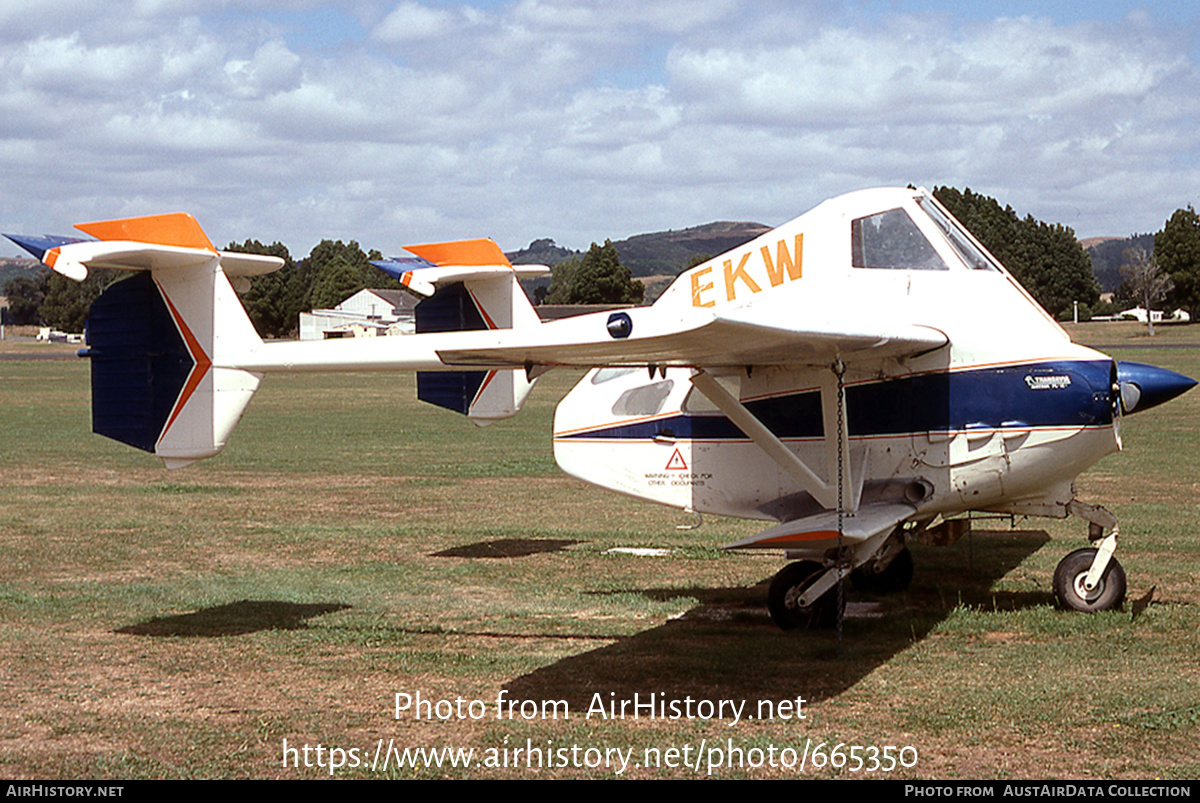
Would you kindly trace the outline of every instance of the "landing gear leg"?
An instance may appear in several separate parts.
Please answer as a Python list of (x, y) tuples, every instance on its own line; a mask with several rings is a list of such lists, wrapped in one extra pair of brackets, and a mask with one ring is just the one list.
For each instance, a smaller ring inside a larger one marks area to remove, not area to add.
[(768, 590), (768, 608), (773, 621), (783, 630), (802, 629), (827, 629), (835, 626), (838, 618), (838, 596), (836, 587), (832, 588), (807, 606), (801, 606), (798, 599), (827, 571), (823, 565), (815, 561), (798, 561), (787, 565), (775, 575)]

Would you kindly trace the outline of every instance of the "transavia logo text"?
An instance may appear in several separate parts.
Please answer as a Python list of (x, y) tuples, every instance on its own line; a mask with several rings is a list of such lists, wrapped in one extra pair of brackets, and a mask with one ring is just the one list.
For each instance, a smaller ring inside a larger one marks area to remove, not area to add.
[(1025, 375), (1025, 381), (1030, 390), (1049, 390), (1065, 388), (1071, 386), (1071, 380), (1070, 376), (1064, 375)]

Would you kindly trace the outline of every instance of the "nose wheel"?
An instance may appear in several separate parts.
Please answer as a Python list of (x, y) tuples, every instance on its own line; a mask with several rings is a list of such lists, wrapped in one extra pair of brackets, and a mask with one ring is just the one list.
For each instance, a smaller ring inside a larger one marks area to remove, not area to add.
[(1126, 592), (1126, 577), (1123, 569), (1116, 559), (1110, 558), (1095, 584), (1089, 589), (1088, 579), (1099, 550), (1092, 548), (1083, 548), (1070, 553), (1059, 563), (1054, 575), (1053, 585), (1055, 594), (1059, 602), (1064, 608), (1089, 613), (1116, 609), (1123, 603)]

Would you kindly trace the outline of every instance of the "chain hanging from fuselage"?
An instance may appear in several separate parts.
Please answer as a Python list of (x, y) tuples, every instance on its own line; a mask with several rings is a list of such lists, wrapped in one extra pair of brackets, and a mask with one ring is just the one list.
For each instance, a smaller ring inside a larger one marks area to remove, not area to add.
[(838, 578), (836, 594), (837, 618), (837, 646), (838, 656), (842, 655), (843, 626), (845, 599), (845, 576), (844, 567), (845, 563), (844, 540), (844, 484), (846, 427), (845, 422), (845, 364), (839, 359), (832, 365), (837, 379), (837, 423), (836, 427), (837, 449), (837, 547), (836, 569)]

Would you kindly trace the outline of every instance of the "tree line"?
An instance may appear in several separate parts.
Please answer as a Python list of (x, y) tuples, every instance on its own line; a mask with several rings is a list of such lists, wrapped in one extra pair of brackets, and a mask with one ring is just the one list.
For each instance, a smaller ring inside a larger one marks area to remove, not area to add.
[(1091, 258), (1079, 243), (1072, 229), (1061, 224), (1049, 224), (1028, 215), (1022, 219), (1010, 206), (1002, 207), (995, 199), (973, 192), (969, 187), (961, 191), (951, 187), (937, 187), (933, 194), (959, 222), (968, 229), (1050, 315), (1058, 318), (1072, 312), (1075, 301), (1089, 309), (1099, 302), (1100, 288), (1092, 270)]
[(941, 203), (996, 257), (1049, 313), (1061, 319), (1070, 317), (1074, 302), (1079, 302), (1081, 319), (1090, 318), (1093, 311), (1113, 313), (1137, 304), (1147, 309), (1158, 303), (1187, 311), (1194, 322), (1200, 315), (1200, 217), (1190, 205), (1175, 211), (1153, 237), (1152, 252), (1135, 246), (1124, 250), (1119, 270), (1122, 281), (1116, 291), (1114, 303), (1105, 309), (1099, 301), (1099, 289), (1088, 254), (1080, 245), (1069, 227), (1041, 222), (1028, 215), (1022, 220), (1010, 206), (1001, 207), (997, 200), (966, 190), (942, 187), (933, 192)]
[[(1089, 257), (1069, 227), (1020, 216), (1009, 206), (967, 188), (937, 187), (933, 194), (1014, 276), (1053, 317), (1068, 317), (1077, 301), (1085, 318), (1098, 307), (1100, 291)], [(285, 245), (248, 240), (229, 244), (226, 250), (275, 255), (285, 260), (282, 270), (255, 278), (241, 298), (253, 323), (263, 337), (286, 337), (296, 332), (300, 312), (333, 306), (363, 288), (397, 288), (401, 286), (368, 263), (382, 257), (378, 251), (364, 252), (356, 242), (322, 240), (304, 260), (294, 260)], [(67, 331), (81, 331), (91, 303), (120, 272), (93, 270), (81, 284), (44, 269), (30, 277), (17, 277), (5, 283), (2, 293), (9, 297), (12, 322), (48, 325)], [(550, 287), (535, 292), (537, 303), (643, 303), (645, 287), (632, 277), (611, 240), (554, 265)], [(1156, 284), (1168, 306), (1186, 309), (1196, 321), (1200, 315), (1200, 217), (1190, 205), (1175, 212), (1154, 237), (1153, 253), (1145, 257), (1166, 280)], [(1122, 294), (1128, 299), (1137, 295), (1128, 278)], [(1136, 253), (1128, 261), (1138, 262)]]

